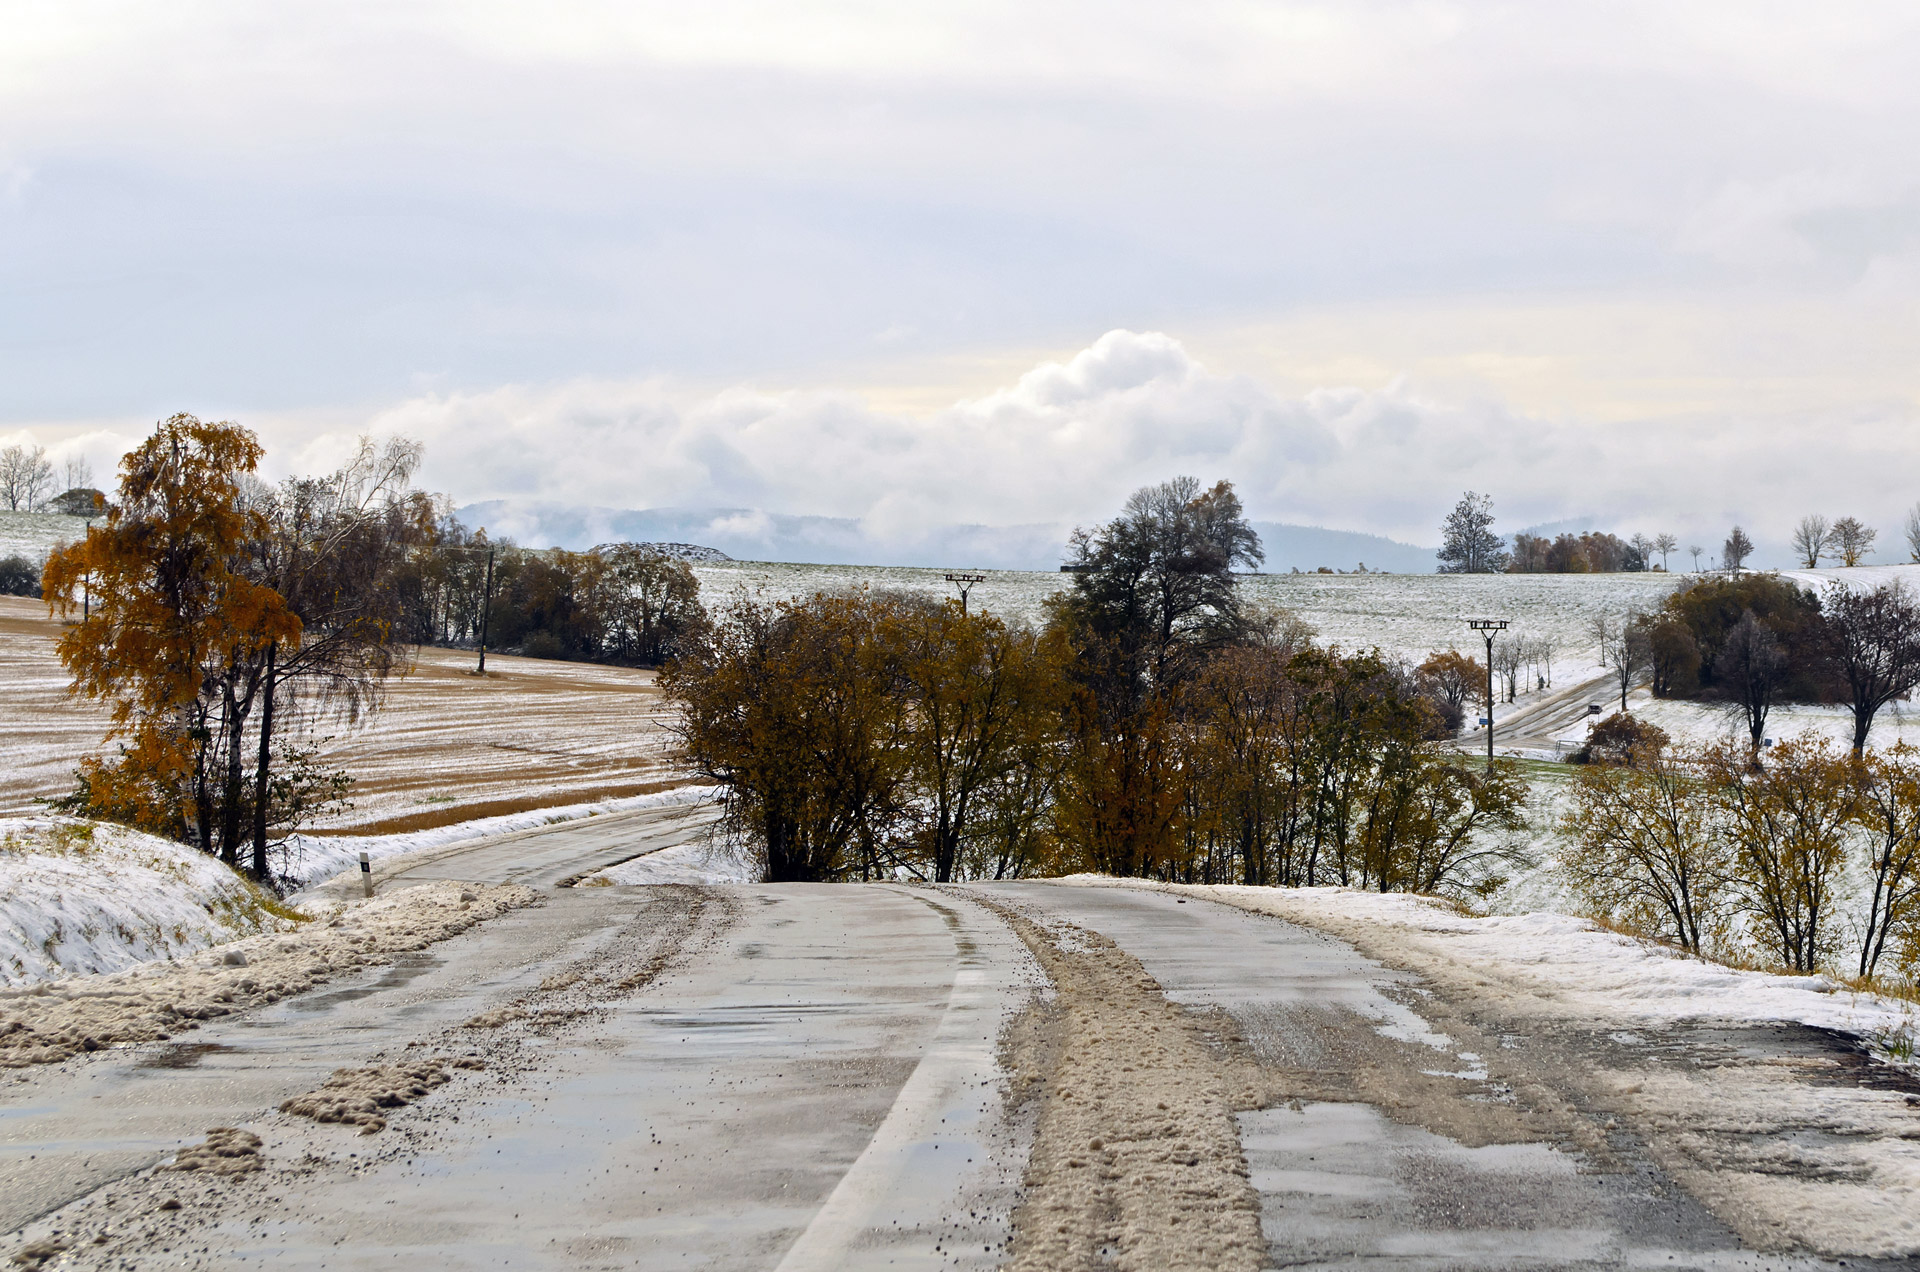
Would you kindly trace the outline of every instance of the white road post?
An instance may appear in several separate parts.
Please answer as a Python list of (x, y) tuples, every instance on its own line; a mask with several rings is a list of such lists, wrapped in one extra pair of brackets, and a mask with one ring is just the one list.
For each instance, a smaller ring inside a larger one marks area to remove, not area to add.
[(358, 859), (363, 885), (364, 897), (371, 898), (374, 894), (374, 887), (368, 854), (363, 851), (358, 854)]

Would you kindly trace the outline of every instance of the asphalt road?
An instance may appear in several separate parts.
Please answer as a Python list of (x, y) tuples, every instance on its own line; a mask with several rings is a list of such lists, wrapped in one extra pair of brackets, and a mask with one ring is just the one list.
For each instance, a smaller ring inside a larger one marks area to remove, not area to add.
[[(568, 888), (408, 959), (200, 1029), (191, 1041), (103, 1052), (19, 1073), (0, 1092), (0, 1254), (49, 1238), (68, 1247), (55, 1267), (826, 1268), (1149, 1266), (1129, 1250), (1179, 1250), (1181, 1169), (1245, 1181), (1262, 1247), (1246, 1266), (1374, 1268), (1828, 1267), (1811, 1259), (1755, 1253), (1577, 1098), (1578, 1048), (1514, 1044), (1489, 1074), (1489, 1042), (1412, 980), (1327, 937), (1263, 916), (1143, 891), (1027, 883), (934, 889), (898, 886)], [(686, 841), (702, 819), (665, 811), (617, 823), (575, 824), (436, 855), (390, 871), (385, 887), (428, 877), (555, 884), (618, 857)], [(1208, 1086), (1235, 1100), (1226, 1161), (1207, 1162), (1198, 1127), (1150, 1127), (1167, 1151), (1123, 1160), (1098, 1140), (1057, 1146), (1076, 1056), (1061, 1050), (1111, 1046), (1110, 1088), (1080, 1092), (1082, 1117), (1121, 1119), (1124, 1091)], [(371, 1136), (273, 1111), (331, 1071), (431, 1055), (470, 1062)], [(221, 1179), (151, 1170), (216, 1126), (242, 1126), (264, 1139), (265, 1169)], [(1091, 1208), (1084, 1253), (1049, 1265), (1011, 1243), (1041, 1194)], [(1192, 1026), (1186, 1049), (1123, 1043), (1120, 1027), (1167, 999)], [(1093, 952), (1126, 975), (1137, 1002), (1042, 974)], [(1097, 1181), (1048, 1193), (1032, 1167), (1043, 1159)], [(1164, 1170), (1170, 1183), (1127, 1191), (1126, 1169)]]

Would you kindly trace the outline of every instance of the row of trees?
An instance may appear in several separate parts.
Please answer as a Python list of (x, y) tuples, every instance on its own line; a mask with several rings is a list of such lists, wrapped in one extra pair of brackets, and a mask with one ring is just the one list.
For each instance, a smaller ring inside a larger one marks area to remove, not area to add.
[[(1850, 755), (1811, 735), (1771, 747), (1762, 766), (1742, 745), (1669, 750), (1662, 735), (1643, 726), (1620, 730), (1629, 740), (1614, 761), (1582, 768), (1562, 827), (1570, 843), (1561, 863), (1579, 896), (1596, 912), (1637, 931), (1697, 952), (1739, 955), (1749, 949), (1795, 972), (1832, 966), (1851, 942), (1847, 970), (1869, 978), (1885, 967), (1890, 951), (1901, 974), (1911, 977), (1920, 954), (1920, 753), (1904, 743), (1866, 755)], [(1850, 870), (1862, 886), (1847, 887)]]
[(773, 604), (737, 597), (662, 678), (682, 708), (688, 759), (726, 792), (728, 827), (762, 859), (769, 880), (867, 878), (904, 872), (933, 879), (1005, 877), (1082, 867), (1120, 875), (1257, 883), (1337, 883), (1428, 891), (1483, 886), (1515, 852), (1510, 835), (1521, 823), (1526, 788), (1514, 766), (1472, 767), (1436, 745), (1458, 718), (1459, 687), (1379, 655), (1320, 648), (1296, 621), (1243, 605), (1232, 568), (1262, 560), (1231, 487), (1181, 479), (1135, 493), (1118, 519), (1073, 537), (1073, 589), (1053, 598), (1043, 630), (1025, 631), (956, 604), (885, 595), (824, 596)]
[(1603, 656), (1617, 677), (1624, 709), (1626, 688), (1646, 677), (1655, 696), (1721, 702), (1741, 716), (1753, 748), (1760, 747), (1771, 708), (1782, 702), (1847, 704), (1853, 715), (1853, 752), (1862, 753), (1879, 710), (1920, 686), (1920, 600), (1902, 580), (1867, 588), (1850, 588), (1834, 582), (1817, 593), (1774, 575), (1748, 575), (1702, 580), (1667, 597), (1657, 613), (1632, 615), (1623, 623), (1596, 623)]
[(66, 491), (50, 510), (90, 515), (93, 510), (92, 500), (81, 502), (66, 499), (67, 494), (91, 495), (92, 473), (90, 465), (81, 457), (70, 458), (57, 470), (43, 447), (14, 444), (0, 449), (0, 499), (10, 511), (34, 511), (50, 508), (50, 497), (58, 490)]
[[(1660, 569), (1667, 570), (1670, 555), (1680, 549), (1674, 534), (1634, 535), (1624, 540), (1610, 533), (1559, 534), (1551, 539), (1522, 532), (1513, 536), (1511, 547), (1494, 530), (1491, 497), (1468, 491), (1443, 523), (1438, 570), (1442, 573), (1550, 573), (1631, 572), (1652, 569), (1657, 554)], [(1802, 519), (1793, 530), (1792, 547), (1800, 564), (1811, 569), (1830, 559), (1846, 567), (1859, 566), (1872, 551), (1878, 532), (1851, 515), (1834, 520), (1816, 514)], [(1738, 575), (1756, 548), (1744, 528), (1735, 524), (1720, 548), (1719, 569)], [(1920, 562), (1920, 503), (1906, 515), (1905, 530), (1911, 561)], [(1688, 548), (1696, 573), (1707, 549), (1694, 545)]]

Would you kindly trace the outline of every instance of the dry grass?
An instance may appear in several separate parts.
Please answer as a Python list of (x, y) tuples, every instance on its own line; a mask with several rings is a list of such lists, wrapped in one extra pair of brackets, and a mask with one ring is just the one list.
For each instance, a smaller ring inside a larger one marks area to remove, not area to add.
[[(318, 728), (318, 736), (335, 735), (324, 751), (327, 762), (354, 775), (353, 808), (315, 829), (389, 832), (430, 828), (478, 817), (654, 791), (680, 783), (667, 723), (672, 716), (649, 671), (489, 655), (487, 677), (472, 675), (473, 654), (426, 648), (407, 675), (391, 681), (383, 709), (355, 727), (338, 721)], [(0, 737), (0, 815), (35, 811), (34, 799), (66, 793), (79, 758), (100, 748), (108, 720), (103, 706), (70, 696), (54, 649), (62, 627), (36, 601), (0, 597), (0, 686), (9, 709), (8, 727)]]

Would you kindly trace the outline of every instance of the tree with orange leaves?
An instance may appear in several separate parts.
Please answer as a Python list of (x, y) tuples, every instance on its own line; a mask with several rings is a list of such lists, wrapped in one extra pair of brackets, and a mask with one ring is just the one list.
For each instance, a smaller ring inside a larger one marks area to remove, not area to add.
[(42, 585), (51, 612), (71, 617), (83, 586), (91, 598), (89, 617), (66, 632), (57, 649), (78, 693), (110, 702), (118, 759), (92, 758), (83, 764), (75, 806), (184, 840), (237, 865), (245, 831), (244, 734), (263, 681), (266, 650), (298, 648), (303, 626), (279, 592), (249, 576), (249, 557), (268, 536), (268, 518), (247, 480), (264, 454), (251, 431), (229, 422), (204, 422), (184, 413), (163, 421), (148, 440), (123, 458), (117, 500), (85, 539), (50, 555)]

